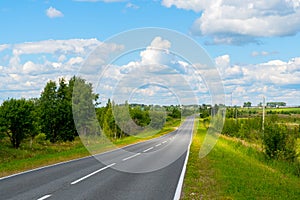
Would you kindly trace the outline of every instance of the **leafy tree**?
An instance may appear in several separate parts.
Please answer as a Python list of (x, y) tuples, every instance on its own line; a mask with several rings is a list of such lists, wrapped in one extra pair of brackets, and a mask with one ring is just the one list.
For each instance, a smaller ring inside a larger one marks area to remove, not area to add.
[(73, 92), (72, 101), (72, 105), (73, 117), (76, 124), (76, 128), (79, 134), (82, 135), (100, 134), (99, 130), (98, 129), (98, 123), (96, 116), (95, 106), (99, 105), (98, 104), (97, 101), (99, 97), (99, 95), (93, 93), (93, 89), (92, 84), (88, 83), (83, 79), (79, 77), (73, 77), (69, 82), (69, 87)]
[(58, 107), (57, 86), (55, 82), (53, 81), (49, 81), (46, 85), (43, 92), (42, 91), (41, 96), (39, 102), (39, 106), (41, 117), (40, 116), (40, 121), (42, 132), (46, 133), (46, 138), (50, 140), (51, 142), (55, 142), (58, 140), (59, 136), (58, 130), (60, 125), (59, 121), (59, 117), (60, 113)]
[(60, 79), (59, 83), (59, 87), (57, 91), (57, 108), (59, 113), (58, 114), (57, 119), (58, 119), (57, 123), (59, 124), (58, 134), (58, 139), (64, 141), (73, 141), (75, 137), (77, 134), (73, 118), (72, 109), (72, 94), (73, 88), (70, 86), (73, 85), (69, 83), (69, 85), (66, 84), (64, 79)]
[(173, 118), (181, 118), (181, 113), (180, 108), (176, 106), (177, 107), (172, 107), (172, 112), (168, 115), (171, 116)]
[(4, 101), (0, 109), (0, 131), (5, 133), (10, 139), (12, 145), (16, 149), (20, 147), (21, 141), (30, 135), (33, 136), (36, 132), (35, 121), (36, 121), (34, 113), (35, 107), (33, 101), (22, 99), (17, 100), (15, 99), (10, 99), (5, 101)]
[[(43, 91), (39, 100), (39, 106), (41, 115), (40, 120), (42, 131), (46, 134), (46, 138), (53, 142), (53, 143), (60, 140), (65, 141), (73, 141), (77, 133), (73, 117), (73, 112), (74, 110), (79, 124), (78, 130), (84, 130), (80, 123), (80, 117), (87, 117), (82, 115), (82, 111), (84, 110), (84, 114), (88, 114), (90, 115), (92, 114), (89, 109), (88, 112), (81, 107), (83, 102), (88, 101), (84, 99), (86, 99), (89, 92), (91, 92), (91, 85), (85, 83), (85, 80), (78, 78), (74, 77), (69, 80), (68, 84), (63, 78), (59, 80), (59, 85), (52, 81), (49, 81), (46, 85)], [(75, 81), (77, 83), (75, 92), (77, 95), (77, 101), (72, 101), (73, 91), (75, 85)], [(75, 110), (72, 109), (72, 102), (75, 106)], [(94, 104), (88, 107), (94, 109)], [(78, 101), (81, 99), (83, 101)], [(81, 114), (80, 116), (77, 114)]]
[(243, 108), (244, 107), (249, 107), (247, 108), (251, 107), (252, 103), (250, 102), (244, 102)]
[(286, 106), (286, 103), (284, 102), (267, 102), (267, 106), (270, 107), (276, 107), (283, 106), (281, 107)]

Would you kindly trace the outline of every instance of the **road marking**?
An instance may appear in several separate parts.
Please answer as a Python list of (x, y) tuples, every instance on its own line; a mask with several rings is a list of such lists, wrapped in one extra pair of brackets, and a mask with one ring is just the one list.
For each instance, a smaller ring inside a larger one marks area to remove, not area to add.
[(46, 195), (42, 197), (36, 200), (44, 200), (52, 196), (50, 195)]
[(156, 146), (157, 147), (161, 145), (161, 143), (160, 143), (154, 146)]
[(168, 141), (163, 141), (162, 144), (166, 143)]
[[(190, 149), (192, 142), (194, 131), (194, 124), (193, 124), (191, 132), (189, 145), (187, 150), (185, 159), (181, 174), (176, 188), (175, 194), (173, 200), (178, 200), (180, 199), (183, 185), (183, 182), (185, 174), (188, 161), (190, 150)], [(195, 124), (194, 118), (193, 121)]]
[(102, 171), (115, 165), (117, 163), (112, 163), (114, 164), (111, 164), (98, 170), (91, 173), (77, 180), (72, 182), (71, 185), (73, 185), (79, 182), (80, 182), (85, 179), (89, 178), (89, 177), (94, 175)]
[(127, 160), (135, 157), (141, 154), (142, 153), (137, 153), (137, 154), (130, 156), (126, 158), (122, 159), (122, 161), (126, 161)]
[(149, 151), (155, 147), (151, 147), (143, 151), (144, 153)]

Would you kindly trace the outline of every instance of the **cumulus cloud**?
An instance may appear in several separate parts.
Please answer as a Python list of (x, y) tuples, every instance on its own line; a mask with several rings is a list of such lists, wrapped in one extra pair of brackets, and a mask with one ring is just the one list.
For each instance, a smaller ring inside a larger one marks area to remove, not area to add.
[(5, 50), (6, 49), (7, 49), (11, 46), (7, 44), (3, 44), (1, 45), (0, 46), (0, 52)]
[(236, 0), (221, 0), (213, 1), (191, 0), (163, 0), (161, 4), (167, 7), (175, 6), (180, 9), (193, 10), (199, 13), (200, 17), (195, 21), (191, 29), (193, 34), (198, 35), (211, 36), (213, 39), (212, 43), (238, 44), (250, 42), (259, 42), (254, 38), (261, 37), (283, 36), (296, 35), (300, 30), (300, 4), (298, 0), (269, 0), (271, 1), (249, 0), (242, 1)]
[[(6, 45), (6, 53), (9, 58), (9, 62), (5, 63), (0, 63), (0, 83), (1, 97), (0, 102), (5, 99), (9, 98), (18, 98), (22, 97), (29, 98), (38, 96), (48, 80), (58, 80), (58, 77), (69, 77), (76, 75), (86, 57), (99, 45), (103, 43), (96, 39), (71, 39), (69, 40), (48, 40), (16, 44)], [(119, 49), (119, 45), (113, 44), (102, 45), (103, 51), (109, 54)]]
[(46, 11), (46, 15), (50, 18), (55, 18), (62, 17), (64, 16), (62, 12), (53, 7), (49, 7)]
[(95, 48), (102, 43), (96, 39), (70, 39), (68, 40), (47, 40), (35, 42), (28, 42), (14, 45), (13, 49), (13, 53), (16, 55), (29, 54), (37, 54), (41, 53), (56, 54), (68, 54), (72, 53), (79, 54), (86, 54), (86, 52), (89, 52)]
[(215, 59), (216, 64), (221, 74), (227, 93), (233, 93), (236, 97), (240, 98), (236, 103), (242, 104), (243, 101), (255, 100), (259, 101), (262, 95), (267, 96), (271, 100), (279, 99), (287, 102), (294, 105), (299, 104), (299, 96), (294, 96), (294, 99), (290, 98), (290, 93), (294, 93), (297, 92), (300, 85), (300, 57), (290, 59), (289, 61), (275, 60), (271, 60), (267, 62), (255, 64), (256, 65), (232, 65), (230, 62), (230, 55), (224, 55), (216, 58)]

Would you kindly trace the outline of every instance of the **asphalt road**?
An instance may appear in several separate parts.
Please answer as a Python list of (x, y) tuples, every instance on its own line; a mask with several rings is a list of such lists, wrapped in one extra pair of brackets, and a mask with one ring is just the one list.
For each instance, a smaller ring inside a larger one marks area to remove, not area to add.
[(132, 200), (140, 200), (144, 199), (163, 200), (174, 199), (175, 192), (181, 175), (192, 134), (194, 118), (188, 118), (179, 129), (171, 133), (158, 138), (126, 147), (122, 149), (108, 152), (93, 157), (89, 157), (39, 169), (0, 179), (0, 199), (6, 200), (10, 199), (23, 200), (31, 199), (29, 200), (60, 199), (66, 200), (73, 199), (77, 199)]

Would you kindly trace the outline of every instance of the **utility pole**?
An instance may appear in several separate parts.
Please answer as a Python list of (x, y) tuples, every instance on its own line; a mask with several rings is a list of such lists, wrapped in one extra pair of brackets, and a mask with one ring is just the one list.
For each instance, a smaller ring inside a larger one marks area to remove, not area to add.
[(263, 114), (262, 125), (262, 129), (264, 132), (264, 128), (265, 116), (265, 98), (263, 95), (263, 104), (262, 102), (263, 110)]

